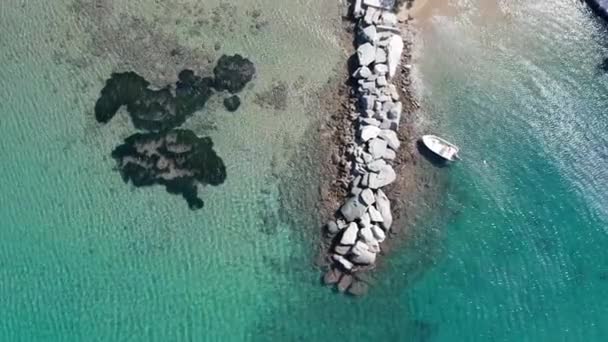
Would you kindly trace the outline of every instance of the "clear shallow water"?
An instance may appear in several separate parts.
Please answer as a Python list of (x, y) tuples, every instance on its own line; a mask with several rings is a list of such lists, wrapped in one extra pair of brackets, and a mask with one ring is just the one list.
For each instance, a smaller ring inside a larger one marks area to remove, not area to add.
[[(327, 1), (239, 1), (235, 11), (215, 1), (196, 2), (180, 1), (178, 6), (169, 7), (153, 1), (94, 2), (95, 12), (75, 12), (66, 0), (50, 6), (31, 2), (5, 1), (0, 6), (0, 81), (0, 148), (3, 160), (0, 170), (0, 340), (159, 340), (262, 341), (266, 340), (533, 341), (605, 341), (608, 258), (606, 252), (605, 139), (606, 78), (595, 68), (607, 53), (604, 28), (576, 1), (513, 2), (481, 17), (474, 1), (461, 1), (451, 16), (433, 16), (424, 26), (420, 56), (416, 64), (429, 126), (462, 145), (464, 162), (444, 171), (451, 184), (445, 195), (447, 208), (414, 229), (414, 236), (402, 250), (393, 254), (369, 296), (356, 301), (318, 287), (318, 272), (312, 268), (310, 237), (318, 232), (304, 225), (309, 214), (281, 209), (281, 196), (299, 197), (285, 189), (280, 194), (278, 176), (287, 173), (306, 180), (307, 169), (294, 169), (291, 161), (298, 146), (303, 145), (314, 116), (306, 115), (319, 104), (307, 96), (324, 84), (345, 54), (335, 43), (339, 10)], [(205, 68), (204, 56), (213, 61), (222, 53), (240, 52), (254, 60), (260, 75), (243, 94), (244, 105), (236, 115), (224, 112), (219, 103), (211, 103), (184, 125), (212, 138), (228, 169), (227, 183), (201, 191), (207, 207), (192, 213), (181, 198), (169, 196), (160, 188), (132, 189), (112, 170), (111, 149), (134, 130), (124, 117), (102, 127), (93, 122), (92, 107), (105, 79), (112, 70), (134, 69), (152, 79), (174, 78), (170, 47), (175, 39)], [(287, 109), (277, 110), (256, 105), (255, 96), (279, 81), (289, 84), (290, 96)], [(90, 29), (103, 27), (106, 33), (120, 32), (124, 21), (135, 27), (132, 41), (144, 42), (132, 49), (119, 40), (104, 42)], [(150, 28), (165, 34), (151, 37), (137, 31)], [(262, 19), (253, 20), (251, 10), (262, 10)], [(155, 23), (133, 25), (133, 18)], [(82, 17), (102, 11), (102, 18)], [(97, 50), (90, 42), (108, 44)], [(213, 49), (221, 34), (221, 50)], [(197, 23), (200, 15), (211, 20)]]

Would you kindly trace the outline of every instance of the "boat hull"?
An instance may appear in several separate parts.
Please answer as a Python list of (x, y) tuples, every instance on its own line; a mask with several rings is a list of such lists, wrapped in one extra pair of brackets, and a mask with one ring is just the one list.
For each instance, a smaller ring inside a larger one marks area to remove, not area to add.
[(421, 140), (425, 147), (436, 155), (447, 161), (454, 161), (458, 160), (458, 156), (459, 148), (455, 145), (443, 139), (433, 135), (424, 135)]

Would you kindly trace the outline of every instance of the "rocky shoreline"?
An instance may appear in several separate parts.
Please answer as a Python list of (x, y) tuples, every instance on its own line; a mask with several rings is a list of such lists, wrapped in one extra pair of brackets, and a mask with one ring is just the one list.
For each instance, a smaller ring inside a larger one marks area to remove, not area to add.
[(411, 37), (401, 32), (409, 33), (406, 22), (399, 22), (390, 2), (371, 0), (358, 0), (350, 2), (354, 28), (356, 55), (351, 58), (349, 88), (343, 87), (338, 92), (343, 101), (341, 109), (330, 122), (334, 132), (332, 142), (337, 146), (331, 154), (331, 161), (339, 178), (332, 185), (321, 188), (322, 212), (335, 215), (325, 226), (328, 242), (325, 255), (325, 263), (328, 268), (323, 278), (325, 285), (336, 285), (339, 291), (359, 295), (367, 291), (368, 283), (363, 273), (376, 267), (378, 255), (386, 253), (389, 238), (393, 236), (393, 223), (402, 210), (402, 191), (407, 187), (398, 175), (414, 159), (413, 126), (402, 117), (402, 113), (410, 114), (417, 109), (418, 105), (410, 91), (410, 79)]

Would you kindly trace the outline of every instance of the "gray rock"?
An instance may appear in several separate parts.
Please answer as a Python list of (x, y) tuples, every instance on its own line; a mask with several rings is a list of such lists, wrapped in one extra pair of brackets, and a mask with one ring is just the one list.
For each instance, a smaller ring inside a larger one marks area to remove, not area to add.
[(375, 115), (375, 112), (373, 110), (369, 109), (364, 112), (364, 113), (366, 117), (371, 118)]
[(344, 217), (348, 222), (352, 222), (359, 218), (364, 214), (366, 210), (366, 206), (360, 202), (356, 196), (354, 196), (349, 198), (341, 208), (341, 212)]
[(376, 91), (376, 82), (374, 81), (370, 81), (362, 84), (361, 87), (362, 89), (369, 92), (370, 93), (374, 93), (372, 92)]
[(375, 48), (372, 44), (368, 43), (366, 43), (362, 45), (357, 49), (357, 55), (359, 60), (359, 64), (362, 66), (366, 66), (370, 64), (374, 61), (375, 57)]
[(402, 51), (403, 53), (404, 44), (402, 39), (399, 35), (395, 35), (390, 38), (387, 47), (387, 55), (388, 60), (387, 63), (389, 70), (389, 76), (393, 78), (396, 73), (397, 69), (401, 59)]
[[(391, 10), (396, 2), (393, 0), (363, 0), (363, 2), (367, 7), (368, 5), (368, 10), (371, 9), (379, 8), (389, 10)], [(382, 11), (378, 11), (376, 12), (380, 12)]]
[(330, 285), (337, 284), (342, 276), (342, 272), (334, 268), (332, 268), (329, 270), (324, 274), (323, 281), (325, 285)]
[(358, 264), (366, 265), (370, 265), (374, 263), (376, 258), (376, 254), (371, 251), (368, 245), (361, 241), (357, 241), (355, 245), (351, 250), (352, 255), (351, 260)]
[(374, 67), (374, 74), (379, 75), (385, 75), (389, 71), (389, 67), (385, 64), (375, 64)]
[(375, 63), (380, 64), (386, 63), (387, 61), (387, 54), (385, 50), (381, 47), (376, 48)]
[(368, 206), (372, 205), (375, 201), (375, 197), (372, 190), (368, 188), (367, 188), (363, 190), (360, 195), (361, 202)]
[(350, 194), (354, 196), (356, 196), (360, 195), (363, 190), (362, 188), (355, 186), (351, 188)]
[(376, 240), (375, 240), (365, 244), (369, 245), (368, 246), (370, 251), (374, 253), (378, 253), (381, 251), (379, 242)]
[(391, 149), (387, 149), (383, 155), (382, 158), (386, 160), (392, 160), (396, 159), (396, 153), (395, 151)]
[(352, 247), (353, 246), (336, 245), (334, 248), (334, 252), (337, 254), (342, 255), (344, 255), (348, 253)]
[(361, 81), (363, 81), (363, 79), (366, 79), (372, 75), (372, 73), (370, 69), (366, 66), (364, 66), (357, 68), (357, 70), (353, 73), (353, 77), (358, 78), (359, 78), (358, 82)]
[(364, 282), (360, 281), (353, 281), (353, 282), (346, 292), (351, 295), (357, 297), (365, 296), (368, 293), (369, 289), (369, 285)]
[(396, 173), (390, 165), (387, 165), (381, 169), (378, 173), (370, 173), (368, 183), (368, 187), (372, 189), (379, 189), (390, 184), (396, 180)]
[(366, 167), (369, 171), (374, 172), (378, 172), (386, 165), (387, 165), (385, 161), (382, 159), (378, 159), (373, 161), (372, 162), (367, 164)]
[(340, 293), (344, 293), (345, 292), (350, 288), (353, 283), (353, 279), (354, 280), (352, 276), (348, 274), (344, 274), (341, 278), (337, 285), (337, 288)]
[(341, 255), (334, 254), (333, 256), (332, 254), (332, 259), (340, 266), (344, 269), (348, 271), (352, 270), (353, 266), (354, 267), (353, 263)]
[[(387, 95), (382, 95), (378, 96), (378, 101), (382, 102), (384, 104), (386, 102), (388, 102), (392, 100), (391, 96)], [(378, 83), (378, 78), (377, 81)]]
[(346, 221), (342, 219), (338, 219), (336, 222), (340, 230), (347, 228), (350, 225)]
[(362, 158), (364, 163), (367, 164), (374, 160), (373, 156), (371, 154), (367, 153), (363, 152), (365, 153), (362, 153)]
[(383, 218), (381, 214), (374, 206), (370, 206), (368, 209), (368, 213), (372, 222), (383, 222)]
[(373, 107), (376, 101), (376, 97), (373, 95), (364, 95), (359, 98), (360, 107), (365, 110), (369, 109), (373, 109)]
[(358, 227), (356, 223), (352, 222), (351, 223), (344, 231), (340, 241), (341, 246), (342, 245), (353, 245), (356, 241), (358, 233)]
[(360, 131), (360, 137), (362, 141), (366, 142), (377, 137), (381, 130), (377, 127), (368, 125), (369, 126), (363, 126), (361, 130)]
[(380, 159), (385, 152), (388, 146), (386, 141), (378, 138), (373, 138), (375, 139), (370, 140), (368, 144), (368, 150), (374, 159)]
[(378, 135), (381, 139), (385, 140), (390, 148), (396, 151), (400, 146), (400, 142), (395, 131), (387, 129), (382, 129)]
[(383, 119), (379, 127), (379, 128), (384, 129), (393, 130), (397, 130), (399, 125), (397, 120), (385, 119), (384, 121)]
[(402, 109), (402, 103), (400, 102), (396, 102), (392, 108), (388, 111), (388, 117), (391, 119), (399, 119), (401, 115)]
[(386, 235), (384, 231), (379, 227), (375, 225), (373, 226), (372, 226), (371, 230), (375, 239), (380, 242), (382, 242), (386, 239)]
[(361, 34), (363, 38), (366, 42), (375, 43), (378, 39), (376, 30), (376, 26), (372, 25), (368, 25), (370, 26), (367, 26), (361, 30)]
[(385, 76), (381, 76), (376, 79), (376, 83), (378, 87), (383, 87), (387, 86), (388, 83)]
[(393, 219), (391, 211), (391, 205), (389, 200), (385, 194), (381, 189), (376, 192), (376, 207), (383, 217), (383, 221), (381, 225), (387, 232), (392, 225)]
[(332, 220), (333, 221), (329, 221), (326, 225), (326, 229), (329, 234), (333, 235), (337, 234), (340, 230), (336, 222)]

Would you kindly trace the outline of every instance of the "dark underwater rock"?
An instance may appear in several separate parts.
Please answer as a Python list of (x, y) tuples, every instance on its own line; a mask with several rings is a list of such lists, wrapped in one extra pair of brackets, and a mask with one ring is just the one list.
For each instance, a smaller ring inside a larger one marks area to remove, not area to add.
[(164, 185), (169, 193), (182, 195), (187, 201), (191, 209), (197, 209), (202, 208), (204, 203), (197, 195), (197, 183), (217, 186), (226, 180), (226, 169), (222, 160), (213, 149), (213, 143), (209, 137), (197, 137), (192, 131), (176, 129), (161, 133), (137, 133), (129, 137), (112, 152), (112, 156), (117, 162), (119, 170), (125, 182), (131, 181), (137, 187), (159, 184)]
[(237, 95), (233, 95), (233, 96), (226, 98), (225, 98), (223, 102), (225, 107), (228, 111), (233, 112), (237, 110), (240, 106), (241, 102), (239, 97)]
[(214, 68), (215, 84), (215, 88), (221, 91), (226, 90), (232, 93), (236, 93), (242, 90), (246, 85), (246, 84), (252, 80), (255, 73), (255, 66), (251, 61), (238, 54), (231, 56), (223, 55), (218, 61), (216, 67)]
[(134, 72), (113, 73), (107, 81), (95, 106), (95, 115), (98, 122), (105, 123), (111, 120), (121, 106), (126, 106), (135, 128), (153, 131), (159, 131), (169, 129), (181, 125), (191, 115), (196, 111), (203, 108), (206, 102), (213, 93), (211, 86), (214, 81), (210, 78), (202, 78), (196, 75), (190, 70), (185, 70), (180, 73), (174, 97), (169, 86), (156, 90), (149, 88), (150, 83)]

